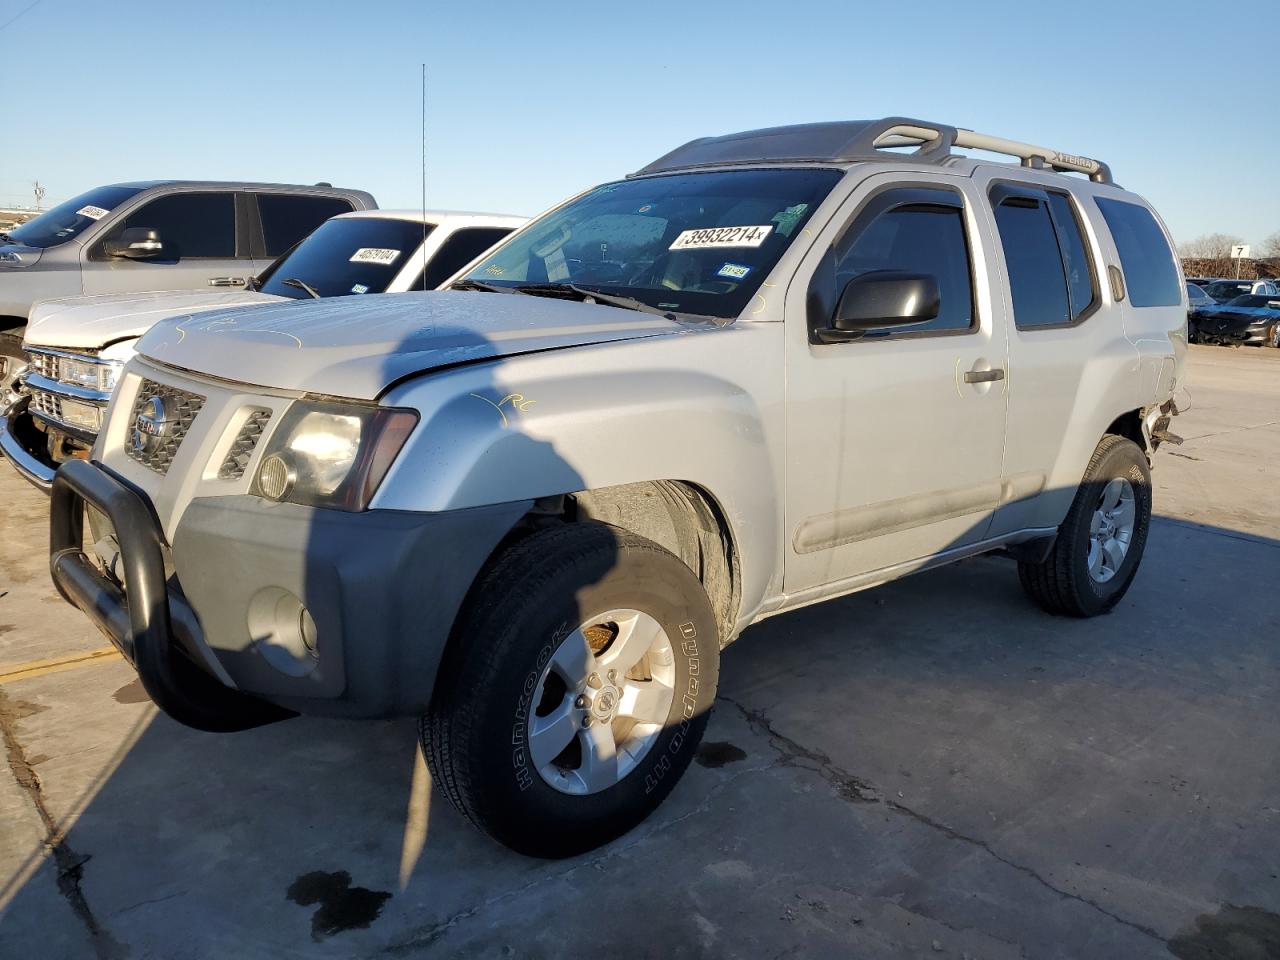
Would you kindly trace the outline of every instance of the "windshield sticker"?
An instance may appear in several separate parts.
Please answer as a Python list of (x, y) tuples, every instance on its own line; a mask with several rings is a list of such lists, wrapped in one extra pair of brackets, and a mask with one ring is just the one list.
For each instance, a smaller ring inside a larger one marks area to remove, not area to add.
[(804, 216), (808, 208), (808, 203), (801, 203), (788, 207), (776, 214), (772, 219), (778, 226), (779, 233), (789, 237), (797, 224)]
[(349, 262), (356, 263), (370, 263), (389, 266), (399, 257), (401, 251), (397, 249), (381, 248), (360, 248), (350, 257)]
[(772, 225), (756, 225), (750, 226), (716, 227), (682, 231), (670, 246), (669, 250), (699, 249), (729, 247), (759, 247), (773, 230)]
[(646, 203), (638, 208), (637, 213), (640, 214), (645, 214), (649, 212), (653, 209), (653, 203)]
[(718, 276), (724, 277), (736, 280), (740, 280), (746, 277), (750, 273), (752, 268), (750, 266), (731, 263), (724, 263), (717, 272)]
[(96, 221), (107, 215), (109, 210), (93, 205), (86, 205), (75, 212), (79, 216), (84, 216)]
[(355, 294), (363, 294), (368, 293), (369, 287), (363, 284), (358, 283), (352, 286), (350, 293)]
[(492, 264), (485, 268), (484, 273), (491, 276), (500, 277), (505, 274), (505, 268), (498, 264)]

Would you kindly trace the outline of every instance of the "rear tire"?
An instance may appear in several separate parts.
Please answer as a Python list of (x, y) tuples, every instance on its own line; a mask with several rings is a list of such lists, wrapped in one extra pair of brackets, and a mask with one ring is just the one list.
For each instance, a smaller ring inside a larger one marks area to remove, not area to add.
[(498, 841), (526, 855), (553, 858), (575, 855), (610, 841), (640, 823), (659, 805), (685, 771), (702, 736), (715, 697), (719, 654), (717, 623), (702, 584), (682, 562), (657, 544), (612, 526), (595, 522), (569, 525), (528, 536), (492, 562), (470, 594), (446, 651), (429, 709), (419, 724), (422, 748), (436, 785), (465, 817)]
[(1049, 556), (1041, 563), (1019, 562), (1019, 577), (1025, 593), (1047, 611), (1057, 615), (1091, 617), (1110, 611), (1128, 591), (1140, 563), (1149, 529), (1152, 502), (1149, 467), (1144, 453), (1131, 439), (1107, 434), (1097, 446)]

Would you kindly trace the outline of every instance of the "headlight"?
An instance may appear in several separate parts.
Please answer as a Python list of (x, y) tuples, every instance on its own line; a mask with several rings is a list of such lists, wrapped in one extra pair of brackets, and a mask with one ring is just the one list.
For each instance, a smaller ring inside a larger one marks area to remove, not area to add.
[(123, 367), (123, 363), (119, 361), (82, 360), (66, 357), (61, 357), (58, 364), (58, 379), (62, 382), (109, 394), (114, 388), (119, 374)]
[(341, 403), (300, 401), (294, 404), (270, 439), (255, 476), (253, 492), (268, 499), (357, 511), (364, 510), (417, 422), (417, 413), (411, 410)]

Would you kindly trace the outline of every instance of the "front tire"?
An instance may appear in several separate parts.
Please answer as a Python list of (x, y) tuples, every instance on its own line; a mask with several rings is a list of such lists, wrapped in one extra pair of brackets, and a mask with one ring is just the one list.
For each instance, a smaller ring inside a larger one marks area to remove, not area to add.
[(575, 855), (610, 841), (640, 823), (659, 805), (685, 771), (702, 736), (715, 697), (719, 654), (717, 623), (701, 583), (681, 561), (657, 544), (604, 523), (580, 523), (538, 533), (521, 540), (492, 563), (471, 593), (446, 652), (429, 710), (419, 722), (422, 748), (436, 784), (462, 814), (499, 842), (526, 855), (554, 858)]
[(1131, 439), (1109, 434), (1097, 446), (1049, 556), (1041, 563), (1019, 562), (1019, 577), (1024, 591), (1044, 609), (1053, 614), (1080, 617), (1092, 617), (1110, 611), (1128, 591), (1141, 560), (1149, 529), (1152, 501), (1149, 468), (1145, 454)]

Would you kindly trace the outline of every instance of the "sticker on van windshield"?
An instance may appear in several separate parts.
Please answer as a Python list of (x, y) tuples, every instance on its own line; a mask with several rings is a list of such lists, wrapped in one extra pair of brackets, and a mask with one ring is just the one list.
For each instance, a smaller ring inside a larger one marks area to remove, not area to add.
[(751, 226), (716, 227), (682, 231), (670, 246), (668, 250), (700, 249), (723, 247), (759, 247), (773, 229), (773, 225), (757, 225)]
[(353, 294), (364, 294), (368, 292), (369, 286), (357, 283), (352, 287), (350, 292)]
[(370, 263), (382, 265), (390, 265), (397, 259), (401, 252), (397, 249), (383, 248), (360, 248), (350, 257), (349, 262), (356, 263)]
[(752, 268), (750, 266), (731, 263), (724, 263), (717, 272), (718, 276), (736, 280), (740, 280), (746, 277), (750, 273)]
[(93, 205), (86, 205), (75, 212), (79, 216), (84, 216), (96, 221), (109, 213), (109, 210)]

